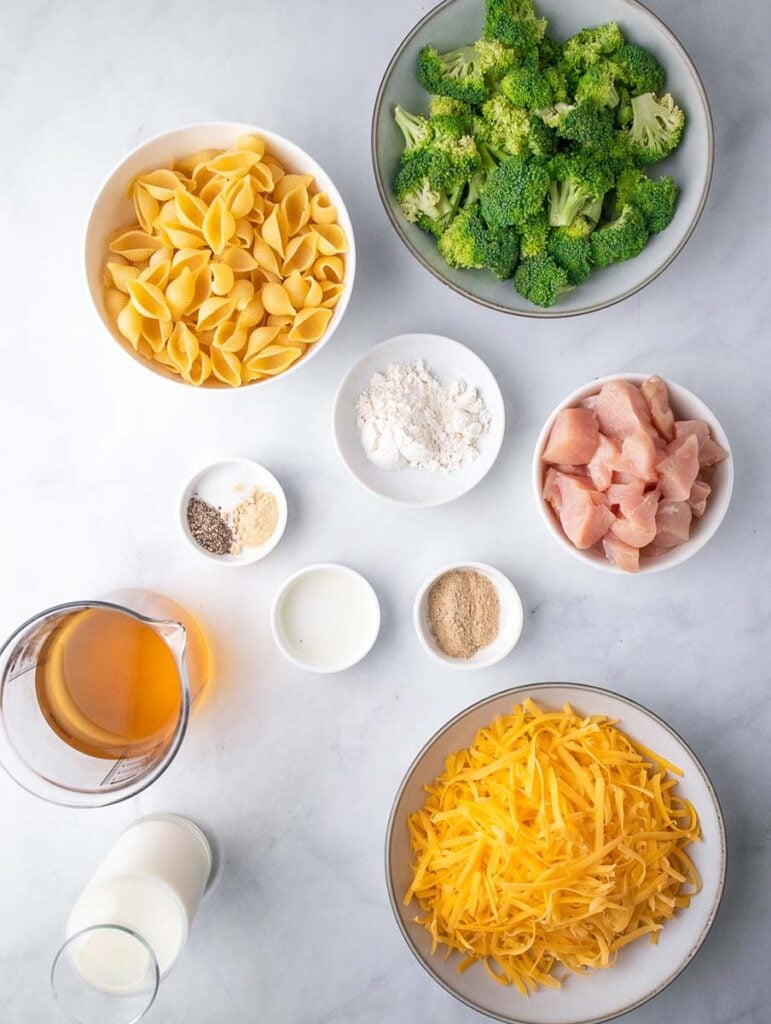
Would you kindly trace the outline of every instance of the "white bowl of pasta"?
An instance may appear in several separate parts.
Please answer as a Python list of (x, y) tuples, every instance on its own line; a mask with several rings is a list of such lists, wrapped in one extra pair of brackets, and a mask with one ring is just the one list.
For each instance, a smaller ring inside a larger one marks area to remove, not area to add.
[(346, 311), (355, 275), (355, 246), (350, 218), (337, 188), (322, 167), (296, 144), (274, 132), (241, 123), (217, 122), (187, 126), (159, 135), (134, 150), (110, 173), (95, 201), (86, 227), (85, 254), (87, 282), (96, 310), (113, 339), (140, 365), (170, 380), (211, 390), (230, 390), (267, 384), (300, 368), (329, 341)]

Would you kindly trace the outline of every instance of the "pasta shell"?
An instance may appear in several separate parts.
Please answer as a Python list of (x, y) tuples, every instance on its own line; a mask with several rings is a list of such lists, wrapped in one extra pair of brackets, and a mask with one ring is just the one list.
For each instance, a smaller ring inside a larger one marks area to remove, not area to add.
[(227, 183), (227, 180), (217, 175), (213, 175), (208, 181), (204, 183), (199, 192), (199, 198), (209, 206), (223, 191)]
[(180, 187), (174, 193), (175, 212), (179, 223), (196, 232), (202, 232), (203, 224), (207, 209), (205, 202)]
[(262, 236), (264, 240), (279, 256), (283, 257), (287, 236), (286, 227), (280, 207), (276, 206), (271, 212), (262, 225)]
[(285, 174), (274, 187), (272, 197), (275, 202), (280, 203), (288, 193), (299, 186), (307, 190), (313, 182), (313, 175), (307, 174)]
[(257, 225), (261, 225), (264, 221), (266, 213), (265, 204), (265, 197), (257, 192), (254, 197), (254, 201), (252, 211), (247, 215), (250, 222)]
[(306, 307), (310, 307), (322, 305), (324, 295), (322, 285), (315, 278), (307, 278), (308, 288), (303, 304)]
[(178, 177), (173, 170), (161, 168), (148, 174), (138, 176), (134, 185), (143, 187), (150, 196), (157, 200), (164, 201), (173, 198), (174, 191), (179, 186), (180, 182)]
[(163, 247), (156, 250), (150, 258), (148, 264), (151, 268), (167, 260), (170, 264), (173, 257), (174, 249), (167, 247)]
[(160, 225), (158, 229), (163, 233), (175, 249), (196, 248), (202, 248), (205, 244), (204, 237), (177, 222)]
[(325, 281), (332, 281), (338, 283), (343, 282), (344, 272), (344, 263), (341, 257), (337, 256), (322, 256), (314, 263), (313, 272), (315, 277), (320, 280)]
[(180, 372), (185, 374), (190, 372), (199, 353), (198, 339), (188, 326), (181, 322), (176, 324), (167, 342), (167, 350), (169, 357), (175, 366), (179, 368)]
[(196, 386), (200, 386), (211, 376), (211, 362), (210, 357), (205, 353), (200, 351), (190, 370), (182, 375), (187, 382)]
[(243, 279), (236, 282), (230, 292), (230, 297), (236, 302), (236, 310), (243, 311), (255, 295), (255, 289), (251, 281)]
[(243, 310), (239, 312), (237, 320), (237, 325), (239, 329), (248, 329), (257, 326), (264, 317), (265, 312), (259, 295), (255, 295)]
[(203, 232), (206, 242), (215, 254), (219, 255), (224, 249), (226, 244), (233, 234), (235, 229), (235, 219), (227, 208), (222, 197), (218, 195), (209, 208), (203, 222)]
[(191, 314), (197, 311), (201, 306), (210, 296), (211, 284), (211, 275), (208, 265), (204, 265), (199, 270), (195, 272), (195, 283), (193, 299), (189, 304), (186, 311)]
[(251, 332), (248, 339), (248, 343), (244, 359), (247, 360), (260, 352), (273, 342), (279, 333), (281, 328), (277, 326), (273, 327), (269, 326), (265, 326), (257, 328)]
[(198, 329), (203, 331), (215, 328), (219, 324), (231, 316), (235, 308), (235, 299), (211, 296), (202, 303), (198, 312), (197, 325)]
[(245, 329), (239, 329), (233, 321), (228, 320), (222, 323), (215, 329), (212, 346), (227, 352), (238, 354), (247, 346), (248, 334)]
[(275, 326), (282, 330), (285, 328), (291, 327), (294, 318), (290, 315), (275, 315), (273, 314), (268, 316), (266, 322), (268, 326)]
[(261, 160), (265, 152), (265, 143), (264, 139), (256, 135), (245, 135), (238, 138), (235, 145), (235, 149), (240, 150), (248, 150), (257, 154), (258, 158)]
[(142, 337), (147, 341), (154, 353), (158, 353), (162, 351), (172, 331), (172, 325), (170, 320), (166, 321), (161, 321), (154, 318), (142, 317)]
[(171, 320), (171, 313), (165, 299), (163, 291), (156, 285), (137, 279), (127, 283), (128, 291), (132, 302), (142, 316), (152, 320)]
[(288, 338), (289, 342), (296, 341), (311, 343), (318, 341), (324, 334), (332, 315), (331, 310), (322, 308), (307, 308), (299, 311), (289, 332)]
[(223, 198), (233, 216), (237, 220), (245, 217), (252, 210), (254, 201), (254, 194), (250, 178), (246, 176), (235, 180), (226, 187), (223, 194)]
[(278, 274), (278, 264), (275, 252), (262, 237), (256, 235), (254, 241), (252, 252), (255, 259), (260, 269), (266, 270), (274, 274)]
[(310, 220), (310, 203), (307, 188), (298, 186), (288, 192), (281, 201), (280, 206), (283, 215), (288, 238), (294, 235)]
[(322, 288), (323, 299), (320, 305), (327, 308), (333, 308), (337, 303), (344, 290), (345, 285), (331, 282), (327, 282), (321, 286)]
[(281, 284), (273, 283), (267, 283), (263, 285), (261, 292), (261, 300), (265, 309), (269, 314), (284, 315), (294, 315), (296, 311), (291, 302), (288, 294), (286, 290)]
[(231, 247), (225, 249), (222, 255), (222, 261), (231, 268), (234, 273), (248, 272), (257, 268), (258, 264), (256, 259), (246, 250)]
[(304, 273), (312, 268), (317, 254), (317, 237), (314, 232), (292, 238), (288, 243), (285, 257), (282, 267), (282, 273), (288, 274), (295, 270)]
[(247, 360), (247, 366), (250, 372), (254, 372), (261, 375), (273, 376), (285, 371), (301, 355), (303, 350), (298, 346), (285, 346), (273, 343), (265, 347), (261, 352)]
[(104, 306), (109, 316), (116, 319), (129, 301), (127, 294), (115, 288), (107, 288), (104, 293)]
[(162, 290), (165, 288), (169, 278), (171, 266), (170, 260), (164, 260), (150, 265), (140, 273), (139, 280), (156, 286)]
[(233, 269), (227, 263), (221, 262), (213, 262), (211, 265), (211, 272), (212, 278), (211, 291), (216, 295), (222, 296), (230, 293), (235, 281)]
[(171, 277), (173, 278), (180, 275), (186, 267), (194, 274), (202, 267), (208, 263), (211, 257), (211, 253), (205, 249), (199, 249), (185, 248), (177, 251), (172, 258), (172, 262)]
[[(295, 270), (283, 281), (283, 285), (288, 295), (293, 306), (297, 309), (302, 307), (308, 294), (309, 286), (301, 274)], [(321, 295), (320, 287), (319, 289), (319, 295)]]
[(219, 348), (211, 348), (211, 371), (218, 379), (231, 386), (238, 387), (241, 383), (241, 362), (235, 354)]
[(268, 193), (274, 190), (275, 178), (274, 173), (271, 167), (263, 161), (255, 164), (250, 170), (250, 177), (255, 193)]
[(349, 251), (346, 237), (341, 227), (337, 224), (324, 224), (320, 223), (315, 225), (315, 230), (319, 237), (318, 245), (319, 252), (323, 255), (332, 255)]
[(167, 303), (172, 315), (176, 319), (180, 319), (189, 308), (195, 295), (195, 277), (189, 267), (184, 267), (181, 273), (167, 285), (165, 295)]
[(130, 264), (121, 264), (108, 261), (107, 266), (112, 282), (119, 291), (128, 295), (128, 281), (137, 279), (141, 272), (138, 267)]
[(262, 160), (262, 164), (270, 170), (274, 182), (276, 183), (286, 175), (285, 169), (276, 158), (266, 153)]
[(143, 185), (137, 183), (133, 190), (133, 200), (136, 216), (140, 226), (145, 232), (151, 232), (154, 223), (159, 213), (160, 209), (158, 200), (151, 195)]
[(163, 240), (140, 230), (131, 229), (120, 233), (109, 245), (109, 250), (122, 256), (133, 263), (139, 263), (148, 260), (156, 250), (163, 247)]
[(337, 209), (330, 201), (327, 193), (320, 192), (310, 197), (310, 218), (316, 224), (330, 224), (337, 222)]
[(207, 168), (217, 174), (230, 178), (239, 177), (248, 173), (251, 167), (258, 163), (260, 158), (258, 154), (250, 150), (238, 149), (225, 151), (207, 162)]
[(213, 159), (223, 151), (215, 148), (210, 148), (197, 151), (185, 157), (179, 159), (174, 163), (175, 170), (179, 171), (188, 176), (191, 176), (196, 167), (207, 163)]
[(142, 328), (142, 316), (130, 300), (117, 317), (116, 325), (120, 333), (136, 348), (141, 336)]

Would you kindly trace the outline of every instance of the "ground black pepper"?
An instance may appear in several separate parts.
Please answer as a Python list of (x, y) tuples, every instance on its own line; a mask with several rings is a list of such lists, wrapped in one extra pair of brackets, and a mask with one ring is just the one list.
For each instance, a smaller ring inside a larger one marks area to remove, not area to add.
[(191, 534), (197, 543), (205, 550), (213, 554), (220, 555), (230, 554), (234, 539), (232, 531), (220, 510), (216, 508), (194, 495), (189, 501), (187, 508), (187, 521)]

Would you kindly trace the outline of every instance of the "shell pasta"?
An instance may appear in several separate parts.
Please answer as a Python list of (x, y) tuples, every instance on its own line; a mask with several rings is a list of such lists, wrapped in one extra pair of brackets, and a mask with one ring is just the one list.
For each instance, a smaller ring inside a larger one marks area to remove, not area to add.
[(348, 243), (328, 194), (315, 190), (313, 175), (289, 173), (255, 134), (239, 138), (231, 150), (204, 149), (178, 160), (169, 168), (160, 168), (137, 176), (128, 188), (136, 220), (112, 237), (103, 272), (105, 309), (123, 338), (143, 359), (157, 363), (192, 386), (240, 386), (282, 374), (325, 335), (342, 292)]

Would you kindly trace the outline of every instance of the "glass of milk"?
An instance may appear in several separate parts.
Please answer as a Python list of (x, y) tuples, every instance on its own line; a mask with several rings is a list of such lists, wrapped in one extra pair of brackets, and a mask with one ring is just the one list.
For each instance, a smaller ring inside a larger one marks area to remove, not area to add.
[(66, 940), (55, 957), (51, 973), (52, 991), (64, 1015), (71, 1024), (134, 1024), (142, 1018), (155, 999), (160, 981), (167, 974), (181, 953), (211, 872), (212, 860), (211, 848), (201, 829), (188, 819), (171, 814), (156, 814), (137, 820), (119, 838), (107, 854), (70, 913), (66, 928)]

